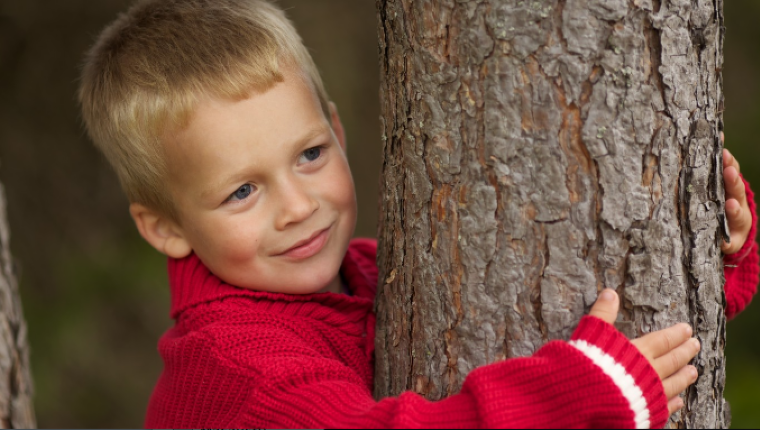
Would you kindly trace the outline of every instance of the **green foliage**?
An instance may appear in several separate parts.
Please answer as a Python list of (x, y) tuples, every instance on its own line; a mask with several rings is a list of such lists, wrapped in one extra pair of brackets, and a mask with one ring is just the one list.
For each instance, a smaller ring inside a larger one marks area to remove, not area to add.
[(32, 363), (37, 393), (36, 404), (40, 426), (60, 426), (65, 423), (80, 427), (141, 427), (147, 398), (157, 378), (161, 363), (156, 351), (156, 343), (162, 331), (169, 326), (169, 301), (164, 258), (134, 237), (102, 249), (95, 255), (76, 253), (61, 255), (51, 274), (62, 281), (60, 293), (52, 298), (26, 294), (22, 297), (30, 330), (30, 342), (32, 346)]

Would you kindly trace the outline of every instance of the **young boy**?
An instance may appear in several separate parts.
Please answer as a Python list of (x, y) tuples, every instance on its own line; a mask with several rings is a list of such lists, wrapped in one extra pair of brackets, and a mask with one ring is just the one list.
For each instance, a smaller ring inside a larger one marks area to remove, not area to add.
[[(103, 32), (86, 60), (80, 92), (83, 114), (91, 137), (113, 165), (131, 202), (130, 211), (144, 240), (168, 256), (174, 327), (161, 338), (158, 348), (166, 365), (148, 405), (147, 428), (315, 427), (662, 427), (669, 415), (684, 405), (677, 395), (696, 380), (696, 368), (687, 365), (700, 346), (684, 323), (630, 342), (612, 326), (618, 312), (618, 297), (606, 289), (569, 342), (551, 342), (530, 358), (508, 360), (479, 368), (469, 375), (460, 393), (440, 402), (430, 402), (411, 392), (378, 401), (372, 399), (374, 331), (373, 303), (377, 278), (374, 240), (350, 240), (357, 219), (353, 183), (345, 155), (345, 135), (335, 106), (329, 102), (314, 64), (284, 13), (262, 0), (149, 0), (138, 3)], [(728, 313), (735, 314), (747, 304), (757, 283), (757, 256), (751, 199), (746, 198), (735, 160), (727, 154), (725, 177), (729, 199), (727, 206), (732, 233), (727, 272)]]

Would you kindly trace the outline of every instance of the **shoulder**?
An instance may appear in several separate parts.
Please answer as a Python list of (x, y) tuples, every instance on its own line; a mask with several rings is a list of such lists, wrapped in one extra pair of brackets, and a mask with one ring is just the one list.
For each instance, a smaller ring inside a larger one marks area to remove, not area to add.
[(166, 333), (159, 342), (159, 350), (164, 362), (164, 369), (155, 387), (148, 406), (145, 425), (149, 428), (174, 428), (227, 427), (235, 420), (243, 406), (243, 402), (250, 394), (258, 375), (250, 369), (245, 369), (221, 355), (217, 340), (204, 330), (183, 333), (176, 328)]
[[(195, 381), (224, 380), (231, 391), (248, 392), (281, 371), (288, 369), (298, 362), (321, 358), (318, 333), (312, 328), (296, 319), (255, 308), (248, 309), (244, 306), (227, 306), (223, 309), (229, 316), (217, 316), (215, 321), (191, 331), (186, 331), (176, 327), (165, 334), (159, 342), (159, 351), (165, 365), (164, 378), (168, 377), (172, 385), (184, 386), (189, 384), (196, 387)], [(204, 390), (197, 387), (184, 395), (205, 397)], [(222, 309), (207, 309), (213, 314)]]
[(313, 355), (313, 349), (309, 340), (314, 336), (314, 326), (293, 314), (312, 306), (312, 303), (293, 302), (252, 303), (245, 298), (226, 299), (227, 305), (223, 309), (228, 313), (203, 329), (204, 334), (213, 341), (220, 354), (233, 360), (244, 366), (250, 365), (253, 358), (271, 355), (277, 355), (286, 350), (305, 355)]
[(296, 373), (294, 367), (303, 366), (315, 357), (316, 352), (284, 318), (247, 316), (244, 311), (241, 318), (221, 318), (196, 330), (184, 331), (177, 327), (166, 333), (159, 342), (159, 350), (164, 362), (164, 369), (155, 388), (148, 407), (146, 425), (150, 428), (166, 428), (235, 427), (251, 396), (275, 378)]
[(327, 378), (349, 379), (357, 383), (363, 382), (355, 370), (345, 364), (335, 349), (339, 346), (325, 338), (325, 332), (304, 321), (270, 313), (269, 315), (258, 315), (234, 321), (229, 320), (217, 322), (206, 327), (198, 335), (204, 339), (203, 343), (211, 358), (201, 367), (214, 367), (231, 368), (232, 372), (242, 377), (246, 382), (245, 392), (270, 387), (292, 386), (311, 381), (317, 381)]
[(231, 297), (226, 299), (200, 305), (184, 313), (177, 326), (162, 338), (158, 348), (163, 352), (172, 349), (181, 349), (190, 358), (201, 357), (194, 352), (198, 350), (211, 351), (215, 360), (222, 360), (242, 368), (257, 369), (255, 358), (280, 353), (284, 350), (296, 351), (300, 354), (311, 355), (313, 351), (308, 340), (313, 337), (314, 327), (295, 315), (313, 304), (306, 302), (258, 301), (245, 297)]

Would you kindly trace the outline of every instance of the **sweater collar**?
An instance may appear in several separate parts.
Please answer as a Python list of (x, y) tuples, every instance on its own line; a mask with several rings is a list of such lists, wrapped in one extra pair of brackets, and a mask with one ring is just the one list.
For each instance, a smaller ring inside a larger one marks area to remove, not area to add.
[(229, 285), (214, 275), (209, 270), (194, 253), (182, 259), (168, 258), (168, 271), (171, 296), (171, 318), (176, 320), (182, 312), (200, 304), (232, 297), (248, 297), (261, 300), (284, 302), (315, 302), (332, 307), (350, 305), (372, 305), (375, 297), (377, 274), (374, 258), (369, 258), (356, 247), (354, 241), (349, 247), (340, 269), (342, 276), (353, 295), (326, 293), (297, 295), (254, 291)]

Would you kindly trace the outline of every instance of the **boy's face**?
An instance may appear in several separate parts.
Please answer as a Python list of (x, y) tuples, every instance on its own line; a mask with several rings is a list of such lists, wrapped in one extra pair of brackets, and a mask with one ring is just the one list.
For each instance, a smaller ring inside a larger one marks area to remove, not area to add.
[[(298, 75), (287, 73), (285, 80), (264, 93), (256, 93), (241, 102), (213, 99), (200, 103), (188, 126), (168, 139), (166, 146), (169, 175), (169, 189), (176, 205), (181, 225), (172, 225), (175, 234), (191, 248), (213, 273), (229, 284), (255, 290), (296, 294), (307, 294), (325, 291), (340, 292), (339, 269), (355, 226), (357, 209), (354, 186), (345, 153), (345, 141), (342, 126), (334, 108), (330, 120), (326, 119), (315, 92)], [(163, 250), (172, 257), (182, 257), (171, 250)]]

